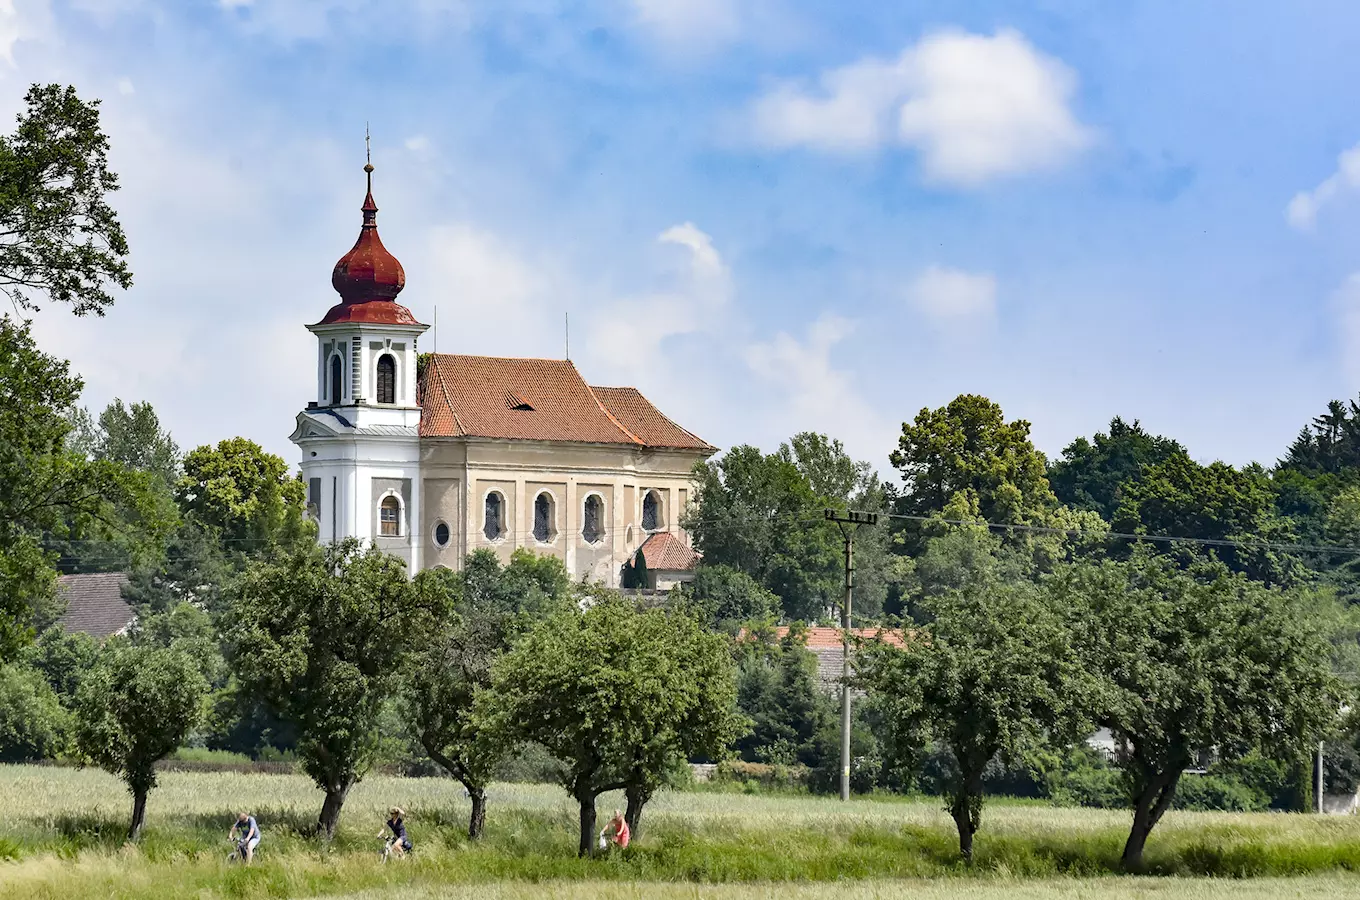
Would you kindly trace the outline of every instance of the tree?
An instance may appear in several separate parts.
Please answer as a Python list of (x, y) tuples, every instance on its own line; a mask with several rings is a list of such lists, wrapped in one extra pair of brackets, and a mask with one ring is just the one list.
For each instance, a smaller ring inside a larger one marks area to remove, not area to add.
[[(980, 825), (984, 771), (995, 758), (1009, 766), (1026, 762), (1039, 748), (1061, 743), (1083, 730), (1089, 685), (1067, 621), (1031, 581), (998, 578), (996, 567), (985, 566), (965, 572), (960, 585), (921, 600), (931, 620), (910, 634), (905, 648), (874, 640), (856, 657), (856, 677), (872, 694), (876, 710), (883, 718), (891, 751), (898, 759), (916, 759), (936, 739), (949, 751), (952, 765), (945, 786), (948, 809), (957, 826), (961, 855), (971, 862), (974, 836)], [(965, 536), (988, 545), (996, 540), (975, 528)]]
[(281, 458), (266, 452), (255, 442), (240, 437), (221, 440), (215, 447), (201, 446), (189, 452), (183, 460), (183, 473), (176, 487), (176, 498), (187, 515), (216, 530), (230, 551), (245, 552), (300, 535), (305, 491), (302, 482), (288, 476), (288, 466)]
[(13, 763), (50, 759), (59, 755), (65, 748), (68, 716), (52, 689), (39, 672), (14, 664), (0, 665), (0, 762)]
[(37, 294), (71, 306), (75, 315), (101, 314), (114, 301), (107, 287), (111, 284), (126, 290), (131, 284), (131, 274), (125, 262), (129, 250), (121, 226), (105, 197), (118, 189), (118, 178), (107, 166), (108, 139), (100, 127), (99, 101), (85, 103), (71, 87), (32, 85), (25, 98), (26, 110), (18, 116), (18, 127), (12, 135), (0, 136), (0, 288), (18, 309), (38, 309)]
[(194, 661), (185, 653), (170, 649), (113, 645), (104, 651), (98, 665), (81, 684), (76, 703), (75, 744), (83, 758), (124, 780), (134, 801), (128, 840), (138, 839), (144, 822), (147, 796), (156, 785), (155, 763), (178, 748), (201, 718), (207, 686)]
[(401, 560), (351, 539), (323, 547), (300, 542), (287, 549), (278, 560), (253, 562), (233, 588), (226, 625), (228, 658), (245, 689), (265, 699), (278, 716), (296, 725), (300, 736), (298, 754), (304, 770), (326, 794), (317, 825), (328, 841), (333, 837), (347, 793), (372, 765), (378, 748), (378, 722), (384, 706), (399, 688), (404, 659), (417, 635), (428, 633), (439, 604), (423, 590), (424, 582), (411, 583)]
[(1121, 759), (1135, 814), (1121, 860), (1126, 869), (1139, 869), (1148, 836), (1172, 802), (1183, 770), (1211, 754), (1227, 763), (1256, 750), (1287, 762), (1297, 758), (1333, 721), (1341, 699), (1329, 666), (1330, 647), (1299, 595), (1268, 588), (1231, 573), (1220, 563), (1205, 563), (1185, 572), (1169, 559), (1141, 549), (1130, 560), (1068, 566), (1051, 576), (1046, 586), (1053, 602), (1078, 611), (1079, 641), (1091, 672), (1100, 674), (1098, 721), (1130, 749)]
[(1240, 470), (1220, 461), (1204, 466), (1181, 454), (1175, 454), (1165, 461), (1145, 469), (1140, 480), (1126, 484), (1113, 523), (1117, 531), (1191, 538), (1210, 541), (1241, 541), (1246, 546), (1208, 547), (1190, 543), (1165, 546), (1185, 559), (1198, 558), (1211, 550), (1233, 569), (1270, 583), (1287, 583), (1299, 577), (1298, 559), (1275, 549), (1250, 545), (1268, 542), (1287, 543), (1296, 539), (1289, 521), (1280, 518), (1275, 511), (1275, 498), (1266, 473), (1260, 467), (1250, 466)]
[(1328, 403), (1326, 412), (1316, 417), (1303, 429), (1280, 462), (1280, 468), (1298, 471), (1311, 476), (1330, 474), (1334, 475), (1360, 468), (1360, 405), (1355, 400), (1347, 401), (1332, 400)]
[(109, 460), (90, 460), (65, 446), (70, 430), (68, 415), (80, 394), (83, 383), (69, 372), (69, 364), (39, 352), (27, 324), (0, 317), (0, 411), (0, 661), (8, 659), (33, 637), (32, 614), (55, 590), (54, 556), (43, 544), (67, 538), (79, 539), (114, 528), (121, 521), (117, 509), (138, 509), (142, 526), (135, 540), (156, 543), (167, 526), (150, 501), (148, 478)]
[(779, 598), (764, 588), (746, 573), (724, 565), (701, 565), (696, 569), (693, 581), (676, 587), (671, 593), (673, 601), (682, 598), (705, 617), (707, 621), (725, 630), (734, 631), (743, 623), (768, 620), (776, 616), (780, 608)]
[(1136, 419), (1129, 423), (1117, 416), (1110, 421), (1108, 433), (1098, 433), (1089, 441), (1081, 436), (1063, 449), (1062, 458), (1049, 466), (1048, 479), (1055, 494), (1061, 502), (1075, 508), (1095, 511), (1107, 522), (1114, 517), (1120, 502), (1119, 490), (1124, 484), (1138, 480), (1146, 468), (1159, 464), (1176, 455), (1185, 455), (1185, 448), (1178, 441), (1148, 433)]
[(176, 485), (181, 454), (171, 435), (161, 427), (160, 420), (150, 403), (142, 402), (126, 406), (121, 399), (115, 398), (101, 413), (97, 421), (92, 420), (87, 410), (79, 409), (72, 413), (72, 435), (68, 445), (92, 458), (111, 460), (134, 470), (154, 474), (168, 492)]
[(92, 636), (84, 633), (66, 633), (58, 626), (52, 626), (42, 632), (36, 642), (24, 651), (27, 664), (40, 673), (55, 693), (61, 703), (68, 707), (73, 705), (81, 682), (98, 662), (100, 645)]
[(697, 464), (694, 473), (696, 485), (695, 500), (680, 523), (691, 534), (707, 565), (725, 565), (745, 573), (779, 597), (786, 615), (791, 618), (816, 619), (840, 596), (841, 567), (840, 542), (825, 526), (823, 512), (828, 502), (816, 494), (795, 463), (776, 454), (763, 455), (757, 448), (743, 445), (729, 449), (720, 459)]
[[(579, 805), (579, 856), (592, 853), (596, 821), (595, 801), (600, 793), (649, 782), (688, 749), (682, 729), (697, 726), (698, 703), (718, 702), (716, 727), (711, 720), (703, 726), (711, 734), (722, 732), (730, 721), (730, 672), (710, 666), (711, 658), (690, 639), (696, 630), (682, 620), (686, 614), (654, 608), (643, 610), (618, 596), (603, 594), (584, 612), (562, 611), (539, 623), (492, 666), (492, 690), (481, 697), (480, 717), (513, 739), (539, 743), (567, 766), (563, 784)], [(692, 666), (682, 656), (695, 650), (708, 663)]]
[(756, 628), (739, 642), (737, 652), (737, 686), (738, 708), (752, 721), (751, 729), (734, 744), (743, 759), (772, 764), (817, 766), (822, 760), (817, 743), (818, 736), (835, 723), (835, 711), (831, 697), (819, 688), (817, 657), (806, 649), (806, 630), (796, 622), (781, 639), (775, 641), (772, 630)]
[(891, 463), (901, 471), (905, 487), (903, 510), (911, 515), (928, 516), (942, 512), (956, 494), (967, 492), (976, 499), (977, 514), (990, 523), (1027, 524), (1041, 521), (1058, 502), (1046, 478), (1046, 460), (1029, 439), (1030, 424), (1022, 419), (1007, 423), (999, 405), (978, 395), (961, 395), (941, 409), (922, 409), (913, 423), (904, 423), (898, 448), (890, 455)]
[(469, 839), (480, 839), (486, 823), (486, 788), (507, 748), (503, 734), (484, 727), (474, 713), (478, 695), (490, 690), (492, 665), (530, 624), (549, 610), (568, 605), (569, 578), (561, 561), (554, 557), (540, 557), (521, 547), (505, 568), (491, 550), (475, 551), (458, 574), (442, 569), (427, 570), (416, 576), (423, 590), (442, 603), (428, 631), (417, 636), (404, 678), (403, 713), (413, 733), (429, 757), (464, 785), (471, 800)]

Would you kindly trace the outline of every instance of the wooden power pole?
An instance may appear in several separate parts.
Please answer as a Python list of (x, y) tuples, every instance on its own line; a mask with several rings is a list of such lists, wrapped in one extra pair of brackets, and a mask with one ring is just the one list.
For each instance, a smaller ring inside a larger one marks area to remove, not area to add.
[(849, 800), (850, 788), (851, 758), (850, 742), (851, 730), (850, 654), (851, 650), (851, 616), (853, 585), (853, 550), (854, 536), (860, 526), (877, 524), (878, 514), (854, 511), (847, 511), (844, 516), (829, 508), (824, 512), (826, 520), (836, 523), (844, 539), (844, 594), (841, 609), (841, 625), (843, 632), (843, 654), (842, 677), (840, 800)]

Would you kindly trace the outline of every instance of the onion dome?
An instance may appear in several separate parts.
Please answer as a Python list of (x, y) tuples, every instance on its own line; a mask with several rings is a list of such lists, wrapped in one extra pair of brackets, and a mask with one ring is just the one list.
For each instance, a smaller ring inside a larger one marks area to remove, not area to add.
[(376, 219), (377, 207), (372, 194), (372, 174), (374, 167), (369, 163), (364, 166), (367, 177), (367, 193), (362, 207), (363, 221), (359, 236), (353, 248), (338, 261), (333, 271), (332, 284), (343, 301), (331, 308), (319, 324), (358, 323), (420, 325), (409, 310), (394, 301), (405, 285), (405, 273), (400, 263), (383, 245), (377, 231)]

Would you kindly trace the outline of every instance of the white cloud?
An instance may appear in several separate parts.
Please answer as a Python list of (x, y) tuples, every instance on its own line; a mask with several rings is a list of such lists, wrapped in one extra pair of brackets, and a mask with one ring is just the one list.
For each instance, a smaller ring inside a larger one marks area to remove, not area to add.
[(1301, 191), (1292, 198), (1286, 209), (1286, 218), (1290, 225), (1301, 230), (1309, 230), (1315, 225), (1318, 212), (1344, 192), (1360, 189), (1360, 143), (1339, 154), (1337, 171), (1310, 191)]
[(414, 135), (406, 140), (404, 144), (407, 150), (418, 153), (422, 153), (429, 150), (431, 146), (429, 138), (424, 135)]
[(931, 265), (908, 286), (908, 297), (913, 307), (936, 322), (944, 322), (985, 318), (989, 319), (995, 315), (997, 286), (995, 277), (989, 273), (972, 273), (962, 270)]
[(15, 67), (14, 48), (18, 42), (42, 36), (50, 26), (50, 9), (48, 0), (0, 0), (0, 57), (11, 67)]
[(689, 45), (716, 45), (736, 38), (742, 28), (736, 0), (631, 0), (637, 23), (666, 43)]
[(117, 85), (117, 89), (119, 93), (126, 96), (135, 94), (135, 87), (131, 79), (127, 77), (123, 77), (118, 80)]
[(925, 176), (933, 181), (968, 187), (996, 178), (1058, 167), (1092, 143), (1093, 132), (1077, 120), (1069, 105), (1078, 81), (1069, 66), (1035, 49), (1020, 33), (1004, 29), (991, 37), (948, 30), (927, 36), (892, 61), (868, 58), (822, 73), (813, 92), (793, 84), (780, 85), (756, 101), (750, 112), (755, 139), (768, 147), (805, 147), (829, 153), (858, 153), (893, 145), (914, 148), (920, 155)]

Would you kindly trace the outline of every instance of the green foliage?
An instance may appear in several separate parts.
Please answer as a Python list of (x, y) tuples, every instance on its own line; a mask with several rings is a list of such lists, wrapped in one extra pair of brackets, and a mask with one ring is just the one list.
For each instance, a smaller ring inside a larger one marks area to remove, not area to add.
[(570, 583), (563, 565), (556, 557), (541, 557), (521, 548), (505, 568), (493, 552), (482, 549), (469, 556), (461, 573), (440, 569), (428, 570), (417, 575), (418, 590), (439, 604), (427, 631), (414, 636), (412, 655), (407, 659), (402, 708), (406, 722), (427, 755), (466, 787), (474, 801), (468, 836), (479, 838), (485, 821), (485, 789), (509, 748), (505, 735), (484, 726), (473, 710), (479, 695), (490, 690), (492, 665), (535, 620), (553, 609), (568, 608)]
[(101, 314), (114, 301), (107, 288), (110, 283), (126, 290), (131, 284), (131, 274), (125, 262), (129, 248), (114, 210), (108, 204), (105, 197), (118, 189), (118, 180), (107, 164), (108, 139), (100, 126), (99, 101), (83, 102), (72, 87), (32, 85), (25, 97), (26, 110), (18, 116), (18, 127), (12, 135), (0, 136), (0, 229), (7, 237), (0, 247), (0, 288), (19, 309), (38, 309), (37, 294), (61, 303), (69, 303), (75, 315)]
[(758, 628), (737, 645), (737, 695), (739, 708), (752, 722), (752, 730), (734, 744), (736, 751), (747, 761), (787, 766), (794, 765), (813, 767), (824, 763), (819, 737), (836, 725), (834, 701), (820, 687), (817, 680), (817, 658), (805, 647), (806, 633), (800, 623), (795, 623), (782, 639), (775, 640), (771, 631)]
[(1048, 479), (1055, 494), (1062, 503), (1076, 508), (1096, 511), (1106, 522), (1113, 518), (1120, 504), (1120, 489), (1125, 483), (1137, 482), (1146, 468), (1160, 464), (1174, 456), (1185, 456), (1185, 449), (1176, 440), (1148, 433), (1136, 419), (1130, 424), (1117, 415), (1110, 423), (1108, 433), (1098, 433), (1090, 440), (1080, 436), (1063, 450), (1062, 459), (1049, 466)]
[(707, 631), (684, 610), (641, 609), (619, 597), (605, 594), (583, 612), (563, 610), (538, 624), (492, 666), (492, 690), (479, 696), (479, 717), (512, 739), (538, 742), (568, 767), (563, 784), (580, 805), (579, 854), (586, 855), (593, 850), (596, 796), (607, 790), (628, 787), (654, 788), (674, 760), (697, 755), (716, 755), (740, 732), (740, 720), (735, 711), (735, 686), (725, 638)]
[(207, 686), (193, 659), (183, 652), (171, 649), (110, 644), (101, 655), (98, 664), (81, 683), (76, 702), (75, 744), (81, 757), (124, 780), (135, 801), (129, 837), (136, 840), (143, 824), (146, 796), (157, 784), (154, 764), (177, 749), (201, 718)]
[(289, 467), (282, 459), (266, 452), (255, 442), (240, 437), (221, 440), (215, 447), (201, 446), (189, 452), (183, 460), (183, 473), (176, 487), (176, 497), (186, 514), (216, 531), (229, 550), (244, 552), (274, 543), (283, 543), (302, 533), (305, 490), (301, 482), (289, 476)]
[(399, 559), (350, 540), (322, 547), (298, 543), (275, 561), (252, 563), (233, 589), (225, 628), (232, 668), (244, 689), (265, 699), (277, 714), (297, 727), (300, 736), (298, 755), (304, 770), (327, 795), (318, 824), (328, 839), (332, 837), (348, 790), (370, 768), (378, 751), (378, 728), (383, 708), (399, 688), (402, 665), (417, 636), (431, 632), (442, 602), (425, 589), (427, 582), (410, 582)]
[(963, 492), (975, 500), (977, 514), (987, 522), (1018, 524), (1037, 523), (1058, 503), (1046, 477), (1046, 461), (1029, 440), (1030, 424), (1022, 419), (1007, 423), (999, 405), (978, 395), (960, 395), (940, 410), (921, 409), (913, 423), (904, 423), (898, 447), (891, 455), (891, 463), (901, 471), (905, 487), (902, 501), (905, 513), (924, 516), (941, 513), (955, 496)]
[(780, 608), (780, 599), (744, 572), (724, 565), (702, 565), (696, 570), (694, 580), (689, 584), (679, 586), (672, 591), (671, 598), (677, 601), (682, 598), (709, 622), (728, 631), (735, 631), (742, 623), (768, 620), (777, 616)]
[(6, 401), (0, 404), (0, 661), (10, 658), (34, 636), (33, 613), (51, 600), (54, 589), (53, 555), (43, 547), (44, 540), (81, 539), (113, 526), (120, 520), (118, 509), (139, 511), (142, 528), (136, 539), (155, 544), (166, 524), (156, 517), (147, 477), (108, 460), (91, 460), (65, 447), (70, 428), (67, 416), (82, 390), (82, 382), (69, 372), (69, 364), (39, 352), (27, 325), (0, 316), (0, 394)]
[[(1118, 531), (1224, 541), (1289, 543), (1296, 539), (1290, 522), (1276, 516), (1273, 491), (1266, 473), (1257, 466), (1239, 470), (1220, 461), (1204, 466), (1181, 454), (1176, 454), (1161, 463), (1145, 468), (1140, 480), (1125, 484), (1113, 524)], [(1233, 569), (1268, 583), (1288, 583), (1298, 579), (1298, 560), (1277, 550), (1257, 547), (1222, 547), (1207, 551), (1194, 544), (1170, 545), (1182, 559), (1192, 559), (1213, 552)]]
[(59, 627), (54, 626), (43, 631), (36, 642), (28, 648), (25, 654), (27, 664), (40, 673), (56, 694), (62, 704), (69, 707), (74, 703), (81, 682), (98, 661), (99, 644), (92, 636), (82, 633), (66, 633)]
[(1346, 402), (1335, 400), (1328, 403), (1327, 411), (1305, 426), (1280, 463), (1280, 467), (1313, 476), (1329, 474), (1354, 473), (1360, 466), (1360, 407), (1354, 400)]
[(921, 599), (930, 622), (912, 633), (906, 649), (871, 641), (856, 659), (857, 680), (872, 692), (876, 709), (883, 719), (890, 754), (903, 760), (917, 756), (936, 739), (954, 756), (945, 794), (958, 829), (962, 855), (972, 857), (972, 837), (980, 825), (985, 768), (995, 759), (1014, 765), (1054, 742), (1061, 745), (1084, 730), (1091, 686), (1062, 607), (1054, 604), (1030, 581), (999, 578), (995, 565), (964, 570), (960, 585)]
[(1281, 760), (1296, 758), (1334, 718), (1340, 701), (1339, 687), (1330, 672), (1327, 640), (1299, 596), (1263, 587), (1214, 563), (1185, 573), (1167, 558), (1140, 551), (1129, 561), (1067, 567), (1047, 580), (1047, 589), (1057, 603), (1080, 612), (1081, 645), (1091, 671), (1103, 676), (1096, 717), (1131, 749), (1122, 761), (1134, 803), (1134, 824), (1124, 854), (1125, 866), (1139, 867), (1146, 838), (1174, 799), (1181, 772), (1212, 751), (1222, 760), (1234, 760), (1257, 750)]
[(55, 758), (65, 750), (69, 718), (52, 689), (39, 672), (14, 664), (0, 665), (0, 762), (11, 763)]

